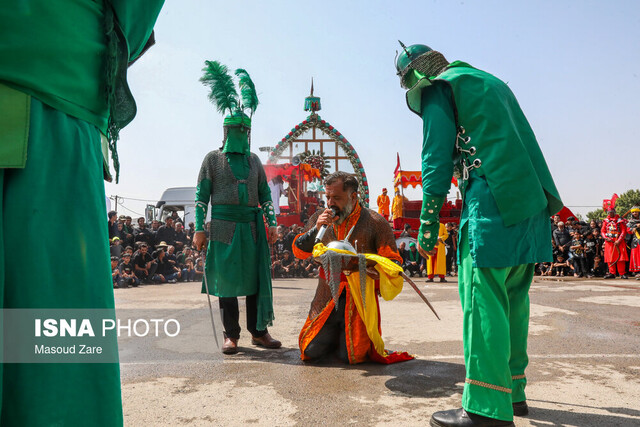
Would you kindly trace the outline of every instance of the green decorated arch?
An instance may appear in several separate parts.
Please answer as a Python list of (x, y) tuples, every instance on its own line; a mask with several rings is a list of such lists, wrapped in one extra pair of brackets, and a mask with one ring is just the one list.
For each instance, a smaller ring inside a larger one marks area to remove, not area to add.
[[(269, 153), (268, 164), (276, 164), (280, 159), (288, 147), (292, 153), (291, 147), (298, 142), (299, 138), (308, 131), (313, 130), (319, 130), (331, 140), (335, 142), (344, 152), (346, 157), (350, 163), (361, 188), (362, 189), (359, 196), (361, 202), (365, 207), (369, 207), (370, 196), (367, 177), (361, 160), (352, 144), (333, 126), (328, 122), (323, 119), (315, 112), (320, 109), (319, 102), (319, 98), (313, 96), (313, 91), (311, 97), (308, 96), (306, 106), (313, 112), (308, 117), (293, 128), (289, 133), (285, 135)], [(310, 99), (317, 102), (309, 102)], [(339, 156), (336, 151), (336, 158)]]

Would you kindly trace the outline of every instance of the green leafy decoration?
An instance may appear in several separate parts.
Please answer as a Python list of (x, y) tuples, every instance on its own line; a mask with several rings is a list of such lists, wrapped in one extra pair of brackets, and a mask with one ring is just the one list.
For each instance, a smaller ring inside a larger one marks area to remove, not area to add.
[(243, 69), (236, 69), (235, 74), (239, 79), (239, 83), (240, 91), (242, 102), (242, 108), (251, 110), (251, 117), (257, 108), (259, 101), (256, 92), (255, 86), (247, 71)]
[(204, 74), (200, 79), (203, 84), (210, 87), (211, 91), (208, 96), (210, 101), (214, 104), (219, 112), (224, 114), (227, 109), (231, 115), (238, 107), (238, 95), (232, 77), (228, 72), (228, 68), (217, 61), (205, 61)]

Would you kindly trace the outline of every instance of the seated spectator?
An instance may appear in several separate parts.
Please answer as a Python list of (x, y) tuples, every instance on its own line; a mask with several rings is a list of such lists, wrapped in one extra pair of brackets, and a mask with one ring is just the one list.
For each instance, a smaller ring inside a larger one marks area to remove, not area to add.
[(193, 237), (195, 233), (195, 227), (194, 222), (189, 222), (188, 227), (189, 227), (186, 231), (189, 242), (191, 242), (193, 241)]
[(176, 267), (167, 260), (165, 252), (164, 247), (160, 247), (154, 254), (155, 262), (158, 265), (152, 278), (152, 281), (156, 283), (176, 283), (181, 274), (180, 270)]
[(180, 268), (184, 268), (186, 261), (187, 258), (192, 258), (192, 264), (193, 262), (193, 251), (190, 247), (186, 247), (184, 250), (177, 255), (177, 266)]
[(148, 246), (146, 243), (142, 243), (139, 249), (133, 257), (134, 269), (136, 275), (142, 283), (148, 283), (153, 273), (151, 264), (153, 260), (152, 256), (148, 252)]
[(111, 240), (110, 253), (112, 257), (116, 257), (120, 260), (123, 250), (122, 244), (121, 246), (122, 240), (118, 237), (116, 236)]
[(139, 280), (136, 276), (134, 270), (134, 266), (131, 261), (131, 257), (128, 253), (124, 253), (122, 262), (119, 267), (120, 273), (120, 282), (119, 287), (123, 288), (127, 288), (131, 286), (136, 287), (140, 284)]
[(311, 256), (303, 261), (302, 267), (304, 271), (302, 276), (306, 278), (311, 277), (318, 277), (318, 264), (313, 261)]
[(137, 220), (138, 226), (134, 231), (134, 243), (141, 242), (147, 243), (148, 245), (153, 243), (153, 235), (151, 231), (147, 228), (145, 220), (142, 216)]
[(401, 231), (400, 237), (411, 237), (411, 232), (412, 230), (410, 224), (406, 223), (404, 226), (404, 229), (402, 233)]
[(407, 250), (406, 249), (406, 243), (407, 242), (403, 241), (398, 245), (398, 252), (400, 256), (401, 256), (403, 260), (403, 265), (405, 259)]
[(204, 264), (203, 259), (204, 258), (200, 257), (196, 259), (195, 268), (195, 281), (201, 281), (203, 277), (204, 273)]
[(177, 257), (175, 254), (175, 247), (171, 245), (170, 245), (165, 248), (165, 257), (166, 257), (168, 262), (169, 262), (174, 266), (179, 267)]
[(179, 251), (183, 250), (183, 248), (190, 245), (190, 242), (187, 235), (184, 231), (183, 225), (180, 221), (175, 224), (175, 239), (174, 237), (176, 249)]
[(404, 268), (408, 271), (410, 276), (412, 277), (416, 274), (422, 277), (422, 273), (425, 269), (425, 263), (424, 259), (417, 250), (416, 243), (412, 242), (409, 245), (409, 251), (406, 251), (406, 258), (403, 259), (404, 263)]
[(193, 262), (193, 258), (189, 257), (185, 259), (184, 267), (182, 267), (182, 279), (187, 282), (196, 280), (196, 272), (195, 267)]
[(119, 287), (120, 279), (120, 271), (118, 267), (119, 261), (118, 257), (112, 256), (111, 259), (112, 280), (113, 284), (113, 288), (117, 288)]
[(541, 263), (536, 263), (535, 266), (534, 274), (537, 276), (549, 276), (551, 273), (551, 264), (553, 263), (548, 262), (545, 262)]
[(592, 268), (590, 271), (591, 276), (594, 277), (604, 277), (604, 276), (608, 271), (608, 267), (603, 261), (601, 256), (597, 254), (594, 258), (594, 263)]
[(561, 277), (570, 275), (571, 269), (569, 263), (562, 252), (559, 252), (556, 257), (556, 261), (552, 265), (551, 275)]
[(281, 278), (293, 277), (293, 259), (291, 251), (285, 250), (283, 254), (283, 258), (274, 262), (273, 265), (274, 273), (275, 277), (283, 277)]
[(577, 231), (573, 231), (573, 239), (571, 243), (570, 250), (570, 255), (574, 270), (574, 277), (583, 277), (587, 275), (588, 271), (586, 266), (586, 262), (584, 245), (581, 234)]

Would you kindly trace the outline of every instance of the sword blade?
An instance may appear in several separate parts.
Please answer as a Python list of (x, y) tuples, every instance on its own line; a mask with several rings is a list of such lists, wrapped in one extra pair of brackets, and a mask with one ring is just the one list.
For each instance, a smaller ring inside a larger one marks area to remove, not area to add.
[[(205, 288), (207, 295), (208, 303), (209, 307), (213, 333), (216, 344), (216, 345), (219, 349), (220, 347), (217, 336), (214, 319), (212, 305), (211, 303), (209, 291), (206, 272), (206, 268), (205, 267), (203, 276), (204, 280)], [(206, 258), (205, 261), (206, 263)]]
[(429, 307), (433, 312), (438, 319), (439, 320), (441, 320), (434, 308), (423, 293), (422, 293), (414, 282), (403, 272), (399, 274), (406, 280), (421, 298)]

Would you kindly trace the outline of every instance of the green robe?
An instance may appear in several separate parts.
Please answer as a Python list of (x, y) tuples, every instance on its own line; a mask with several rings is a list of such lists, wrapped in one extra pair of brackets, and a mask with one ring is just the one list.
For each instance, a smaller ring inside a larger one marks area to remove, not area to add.
[[(469, 412), (503, 420), (513, 419), (512, 403), (525, 400), (529, 306), (528, 292), (533, 276), (533, 263), (551, 260), (551, 232), (549, 216), (561, 209), (561, 201), (531, 129), (514, 96), (505, 84), (489, 74), (457, 62), (434, 79), (432, 84), (423, 89), (421, 102), (424, 136), (422, 151), (422, 173), (424, 197), (421, 230), (421, 243), (436, 238), (430, 230), (437, 226), (437, 215), (449, 189), (455, 165), (461, 164), (467, 171), (459, 181), (463, 202), (459, 239), (459, 290), (463, 312), (463, 336), (466, 376), (462, 402), (463, 408)], [(469, 167), (475, 159), (481, 160), (480, 167)]]
[[(0, 305), (4, 309), (32, 308), (114, 309), (103, 177), (103, 153), (101, 145), (109, 113), (105, 92), (106, 82), (104, 61), (107, 50), (104, 24), (106, 1), (7, 0), (0, 3)], [(123, 424), (119, 365), (115, 363), (51, 364), (12, 363), (0, 365), (0, 426), (118, 426)], [(134, 2), (113, 0), (111, 4), (120, 24), (124, 55), (132, 60), (139, 54), (150, 34), (163, 1)], [(115, 337), (109, 348), (117, 349)]]
[[(234, 297), (258, 294), (258, 330), (264, 330), (273, 320), (273, 309), (270, 270), (271, 261), (265, 234), (263, 215), (267, 216), (269, 226), (276, 226), (275, 213), (272, 204), (271, 195), (261, 163), (255, 154), (225, 153), (216, 151), (208, 154), (205, 158), (200, 172), (196, 195), (196, 231), (203, 231), (206, 212), (203, 206), (207, 207), (211, 200), (216, 200), (211, 207), (211, 225), (205, 270), (209, 293), (219, 297)], [(215, 169), (216, 159), (220, 160), (224, 155), (229, 168)], [(222, 190), (230, 186), (237, 188), (237, 192), (232, 191), (221, 197), (215, 188)], [(250, 192), (254, 191), (251, 185), (257, 186), (257, 200), (251, 201)], [(216, 187), (216, 181), (225, 180), (221, 187)], [(255, 175), (250, 174), (252, 165), (256, 168)], [(202, 293), (206, 292), (205, 284), (203, 279)], [(257, 207), (258, 202), (263, 209)]]

